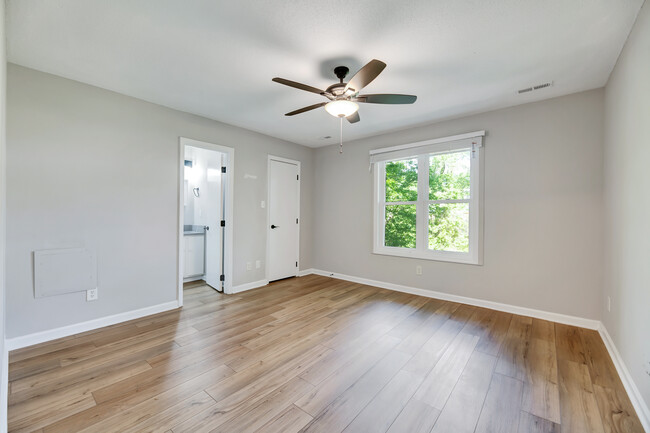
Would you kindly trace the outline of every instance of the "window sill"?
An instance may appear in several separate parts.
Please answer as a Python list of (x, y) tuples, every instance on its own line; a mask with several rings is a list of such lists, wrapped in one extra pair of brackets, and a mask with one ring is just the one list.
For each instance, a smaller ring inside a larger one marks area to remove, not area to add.
[(373, 254), (380, 255), (385, 255), (406, 258), (421, 259), (426, 260), (447, 262), (483, 266), (482, 259), (472, 256), (468, 253), (445, 252), (439, 251), (422, 251), (398, 248), (384, 247), (382, 248), (373, 248)]

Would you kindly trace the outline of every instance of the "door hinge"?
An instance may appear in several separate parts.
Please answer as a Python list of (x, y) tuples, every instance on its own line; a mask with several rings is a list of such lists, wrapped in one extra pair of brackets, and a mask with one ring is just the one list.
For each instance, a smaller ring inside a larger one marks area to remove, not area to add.
[(297, 217), (296, 219), (296, 223), (297, 225), (299, 221)]
[(226, 222), (225, 220), (221, 220), (220, 225), (221, 227), (225, 227), (226, 223)]
[(299, 175), (297, 175), (297, 180), (299, 180)]
[(224, 166), (225, 167), (221, 167), (221, 171), (222, 173), (226, 173), (226, 167)]
[(220, 276), (220, 281), (223, 281), (221, 282), (225, 281), (225, 276), (226, 275), (222, 274)]
[(296, 267), (298, 267), (298, 262), (296, 260), (295, 264), (296, 262)]

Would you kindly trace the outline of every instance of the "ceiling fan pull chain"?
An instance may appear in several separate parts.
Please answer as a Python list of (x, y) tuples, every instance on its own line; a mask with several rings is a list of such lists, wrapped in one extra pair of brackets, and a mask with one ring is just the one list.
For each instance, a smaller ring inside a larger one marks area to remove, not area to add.
[(340, 120), (340, 146), (339, 153), (342, 154), (343, 152), (342, 134), (343, 117), (341, 115)]

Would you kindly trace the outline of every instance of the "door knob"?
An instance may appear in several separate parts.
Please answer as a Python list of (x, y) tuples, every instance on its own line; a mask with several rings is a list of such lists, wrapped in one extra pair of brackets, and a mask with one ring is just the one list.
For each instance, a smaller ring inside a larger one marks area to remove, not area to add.
[(271, 227), (271, 229), (279, 228), (279, 226), (272, 224)]

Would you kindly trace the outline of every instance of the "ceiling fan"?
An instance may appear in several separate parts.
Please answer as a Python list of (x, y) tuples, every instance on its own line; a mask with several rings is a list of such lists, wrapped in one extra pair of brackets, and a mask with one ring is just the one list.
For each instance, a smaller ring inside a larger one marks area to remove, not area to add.
[(334, 72), (340, 81), (323, 90), (311, 86), (277, 77), (272, 79), (272, 81), (292, 87), (321, 95), (327, 98), (330, 102), (324, 102), (308, 106), (285, 114), (287, 116), (291, 116), (309, 111), (323, 106), (333, 116), (341, 118), (345, 117), (350, 123), (357, 123), (360, 119), (358, 112), (360, 103), (391, 104), (411, 104), (415, 102), (417, 97), (413, 95), (391, 94), (372, 94), (362, 95), (358, 93), (377, 77), (387, 65), (383, 61), (373, 59), (359, 70), (347, 83), (343, 81), (349, 72), (349, 68), (344, 66), (334, 67)]

